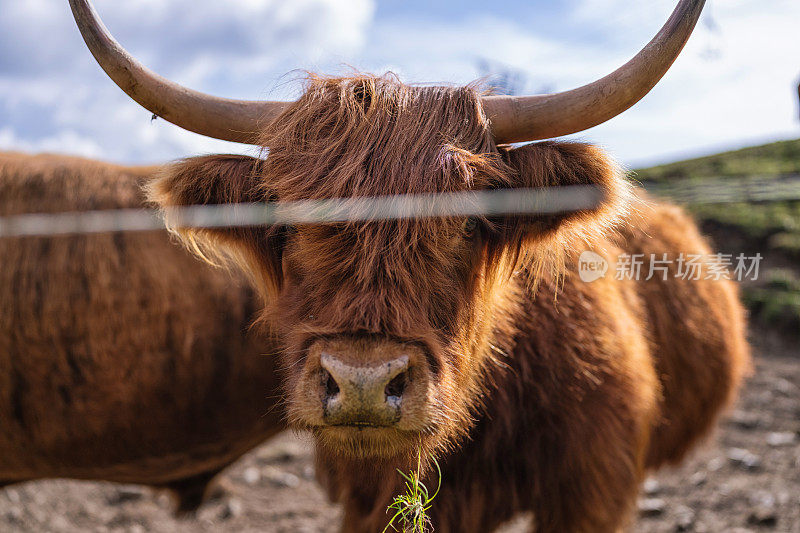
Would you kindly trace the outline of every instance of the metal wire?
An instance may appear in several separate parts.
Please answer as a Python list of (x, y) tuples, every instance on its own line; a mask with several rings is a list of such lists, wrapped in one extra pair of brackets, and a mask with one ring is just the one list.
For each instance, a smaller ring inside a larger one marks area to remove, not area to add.
[(800, 175), (789, 174), (780, 176), (749, 176), (745, 178), (731, 177), (689, 178), (645, 185), (648, 191), (658, 196), (666, 197), (681, 203), (694, 204), (710, 204), (752, 202), (766, 202), (800, 200)]
[[(602, 201), (603, 193), (599, 187), (588, 185), (575, 186), (448, 193), (262, 203), (209, 205), (171, 208), (165, 213), (170, 225), (178, 227), (212, 228), (272, 225), (322, 224), (348, 221), (363, 222), (383, 220), (440, 217), (519, 215), (543, 215), (571, 212), (595, 208)], [(67, 235), (161, 230), (165, 228), (164, 216), (160, 211), (145, 209), (120, 209), (96, 211), (22, 214), (0, 217), (0, 238)], [(644, 187), (653, 194), (689, 204), (712, 204), (800, 200), (800, 174), (779, 177), (717, 178), (689, 179), (666, 183), (649, 184)]]
[[(486, 216), (536, 214), (551, 214), (584, 210), (598, 207), (604, 193), (599, 187), (587, 185), (528, 189), (516, 189), (416, 195), (408, 195), (266, 203), (228, 204), (169, 208), (165, 214), (171, 226), (180, 227), (209, 228), (273, 225), (321, 224), (348, 221), (364, 222), (381, 220), (482, 215)], [(27, 214), (0, 217), (0, 238), (143, 231), (164, 229), (165, 224), (159, 211), (144, 209), (120, 209), (97, 211)]]

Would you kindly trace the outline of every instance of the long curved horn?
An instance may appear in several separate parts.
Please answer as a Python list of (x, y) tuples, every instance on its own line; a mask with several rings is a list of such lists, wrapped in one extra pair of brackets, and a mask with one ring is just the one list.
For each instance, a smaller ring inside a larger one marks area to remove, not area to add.
[(220, 98), (191, 90), (162, 77), (146, 68), (130, 55), (111, 35), (98, 16), (89, 0), (69, 0), (75, 20), (88, 47), (102, 68), (115, 83), (134, 100), (154, 114), (184, 129), (210, 137), (230, 141), (249, 144), (255, 143), (258, 133), (264, 125), (275, 119), (290, 103), (285, 102), (245, 101)]
[(668, 21), (652, 41), (627, 63), (609, 75), (585, 86), (564, 92), (548, 95), (520, 96), (488, 96), (483, 98), (484, 110), (491, 123), (491, 128), (497, 144), (530, 141), (561, 136), (582, 131), (602, 123), (618, 115), (632, 106), (647, 94), (664, 75), (680, 53), (692, 32), (705, 4), (705, 0), (681, 0)]

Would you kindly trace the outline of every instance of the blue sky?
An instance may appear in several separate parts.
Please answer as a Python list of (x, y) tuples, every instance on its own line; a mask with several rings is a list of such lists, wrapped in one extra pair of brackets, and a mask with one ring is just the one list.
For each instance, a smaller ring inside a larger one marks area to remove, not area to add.
[[(351, 67), (372, 72), (395, 71), (407, 82), (465, 83), (482, 76), (481, 62), (519, 74), (527, 91), (568, 89), (606, 74), (630, 58), (657, 32), (678, 0), (507, 0), (492, 6), (485, 1), (358, 0), (152, 0), (95, 0), (97, 9), (117, 38), (135, 55), (159, 73), (197, 89), (229, 97), (287, 99), (298, 95), (300, 69), (339, 74)], [(793, 0), (708, 0), (707, 11), (690, 43), (669, 74), (647, 98), (620, 117), (576, 137), (601, 144), (628, 167), (659, 162), (770, 140), (800, 137), (796, 85), (800, 75), (800, 2)], [(104, 75), (82, 43), (65, 0), (0, 0), (0, 149), (70, 153), (122, 162), (149, 163), (209, 152), (253, 152), (252, 148), (205, 139), (158, 120), (151, 125), (149, 114), (127, 99)]]

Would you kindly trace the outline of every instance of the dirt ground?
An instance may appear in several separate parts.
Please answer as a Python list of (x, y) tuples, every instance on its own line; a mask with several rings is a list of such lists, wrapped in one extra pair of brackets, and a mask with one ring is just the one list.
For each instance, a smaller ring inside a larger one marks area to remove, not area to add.
[[(797, 342), (763, 333), (754, 333), (753, 340), (757, 368), (738, 405), (724, 422), (717, 436), (678, 469), (659, 472), (644, 485), (639, 505), (640, 511), (633, 532), (729, 532), (762, 531), (800, 532), (800, 346)], [(341, 511), (328, 503), (314, 481), (309, 442), (287, 433), (255, 450), (223, 474), (213, 498), (193, 518), (177, 519), (171, 514), (171, 501), (165, 494), (139, 487), (103, 483), (50, 480), (17, 485), (0, 492), (0, 532), (82, 532), (86, 531), (141, 532), (336, 532)], [(527, 530), (524, 517), (503, 529), (504, 533), (517, 533)]]

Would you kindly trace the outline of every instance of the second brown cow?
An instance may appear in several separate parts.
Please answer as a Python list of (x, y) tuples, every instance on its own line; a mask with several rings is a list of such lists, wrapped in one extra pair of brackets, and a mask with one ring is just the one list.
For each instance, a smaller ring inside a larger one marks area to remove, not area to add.
[[(198, 262), (163, 233), (85, 235), (0, 239), (0, 486), (39, 478), (64, 477), (138, 483), (174, 489), (179, 494), (179, 510), (190, 511), (200, 504), (207, 484), (218, 472), (256, 445), (283, 428), (273, 342), (249, 331), (259, 300), (241, 279)], [(0, 153), (0, 215), (144, 207), (142, 185), (157, 170), (153, 167), (125, 167), (65, 156)]]

